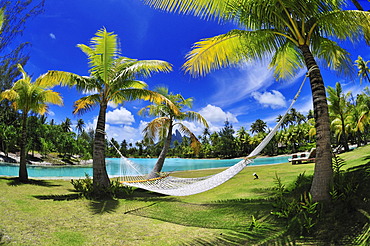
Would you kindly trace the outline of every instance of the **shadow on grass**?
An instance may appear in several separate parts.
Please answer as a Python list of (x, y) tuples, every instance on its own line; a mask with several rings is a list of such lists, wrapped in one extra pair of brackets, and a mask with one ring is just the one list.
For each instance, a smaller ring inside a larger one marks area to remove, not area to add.
[(135, 210), (129, 211), (129, 213), (139, 216), (184, 226), (214, 229), (222, 229), (240, 231), (245, 229), (245, 225), (252, 217), (260, 219), (263, 218), (264, 222), (270, 214), (271, 208), (271, 202), (263, 199), (254, 200), (248, 199), (240, 199), (219, 201), (203, 204), (183, 202), (171, 197), (162, 200), (155, 198), (157, 200), (147, 199), (147, 201), (152, 201), (154, 204)]
[(46, 200), (61, 201), (65, 201), (76, 200), (81, 198), (81, 195), (76, 193), (75, 194), (57, 195), (38, 195), (32, 196), (40, 200)]
[(7, 185), (12, 186), (17, 186), (31, 184), (29, 185), (34, 185), (48, 187), (57, 187), (62, 185), (56, 185), (51, 182), (53, 181), (45, 180), (38, 180), (30, 179), (26, 182), (21, 182), (18, 177), (6, 178), (1, 177), (0, 179), (6, 180), (8, 181)]
[(95, 214), (111, 213), (115, 212), (119, 205), (119, 201), (117, 200), (111, 199), (107, 199), (105, 200), (96, 200), (90, 201), (90, 202), (89, 206), (91, 211)]

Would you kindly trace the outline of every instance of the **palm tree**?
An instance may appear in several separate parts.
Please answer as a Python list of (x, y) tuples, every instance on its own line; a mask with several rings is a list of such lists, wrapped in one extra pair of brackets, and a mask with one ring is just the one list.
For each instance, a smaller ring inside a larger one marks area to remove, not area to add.
[(370, 82), (370, 68), (368, 66), (369, 61), (364, 61), (362, 57), (360, 56), (358, 56), (358, 58), (355, 62), (355, 64), (357, 67), (359, 71), (358, 70), (358, 75), (360, 78), (361, 83), (363, 78), (369, 82)]
[(65, 120), (65, 121), (62, 122), (61, 125), (63, 132), (70, 132), (71, 130), (71, 124), (72, 126), (71, 118), (70, 120), (67, 116)]
[[(370, 119), (370, 90), (367, 86), (364, 90), (364, 91), (362, 94), (358, 95), (357, 101), (359, 109), (359, 114), (360, 116), (358, 120), (356, 130), (363, 132), (365, 132), (366, 127), (369, 125)], [(366, 138), (365, 136), (365, 140), (366, 142)]]
[(261, 133), (259, 132), (265, 133), (267, 128), (267, 123), (260, 119), (258, 119), (253, 123), (251, 125), (251, 132), (254, 133)]
[(193, 100), (192, 98), (185, 99), (181, 94), (177, 94), (169, 93), (168, 88), (164, 87), (158, 87), (155, 91), (165, 97), (174, 104), (180, 113), (175, 113), (174, 108), (170, 108), (168, 105), (161, 103), (155, 103), (139, 110), (139, 115), (147, 115), (159, 117), (151, 121), (143, 130), (144, 138), (152, 144), (157, 137), (163, 142), (163, 148), (154, 167), (148, 177), (149, 178), (158, 177), (162, 169), (165, 159), (170, 147), (173, 129), (176, 125), (180, 132), (190, 137), (191, 145), (195, 152), (198, 152), (200, 147), (200, 143), (194, 134), (180, 121), (196, 121), (201, 123), (206, 127), (208, 127), (208, 123), (199, 113), (192, 111), (181, 111), (185, 108), (191, 108)]
[[(50, 71), (44, 75), (44, 79), (51, 79), (71, 86), (76, 85), (77, 89), (83, 91), (89, 91), (93, 94), (81, 98), (74, 103), (74, 109), (73, 113), (83, 113), (99, 105), (99, 112), (95, 134), (93, 148), (93, 178), (94, 186), (108, 187), (110, 183), (106, 169), (105, 158), (105, 134), (106, 112), (109, 101), (116, 104), (139, 99), (143, 99), (158, 103), (167, 102), (170, 108), (173, 106), (170, 101), (159, 94), (146, 89), (147, 84), (137, 79), (151, 76), (154, 72), (168, 72), (172, 69), (171, 64), (164, 61), (156, 60), (137, 60), (121, 56), (119, 52), (119, 44), (117, 40), (117, 35), (102, 28), (95, 35), (90, 42), (90, 46), (82, 44), (77, 45), (88, 57), (90, 69), (90, 77), (80, 76), (72, 73), (60, 71)], [(177, 112), (175, 107), (173, 112)]]
[(79, 118), (81, 119), (78, 119), (76, 127), (76, 129), (78, 132), (78, 134), (81, 134), (84, 130), (85, 123), (83, 119)]
[(22, 129), (20, 143), (20, 159), (19, 180), (22, 182), (28, 182), (28, 174), (26, 164), (27, 151), (26, 147), (27, 139), (27, 120), (28, 114), (32, 111), (35, 113), (43, 115), (48, 109), (48, 104), (63, 105), (61, 94), (49, 89), (58, 84), (53, 81), (37, 79), (36, 81), (32, 83), (32, 79), (24, 70), (22, 66), (18, 63), (18, 69), (22, 74), (22, 78), (15, 82), (12, 88), (4, 91), (0, 94), (0, 99), (6, 99), (12, 102), (12, 106), (17, 110), (22, 110)]
[(238, 0), (145, 0), (151, 6), (171, 12), (176, 12), (194, 15), (207, 19), (216, 18), (223, 22), (231, 22), (239, 26), (240, 28), (221, 35), (201, 40), (195, 44), (193, 50), (188, 54), (184, 69), (194, 76), (202, 76), (213, 70), (254, 60), (261, 60), (267, 57), (271, 57), (270, 67), (274, 70), (276, 78), (281, 79), (293, 75), (299, 69), (305, 66), (309, 72), (315, 114), (317, 135), (317, 152), (314, 176), (311, 188), (311, 193), (315, 201), (330, 199), (329, 191), (332, 178), (330, 132), (330, 126), (324, 82), (314, 57), (324, 60), (329, 67), (343, 73), (349, 73), (351, 70), (349, 54), (334, 41), (329, 38), (333, 37), (342, 40), (348, 39), (353, 42), (358, 40), (365, 33), (369, 33), (370, 25), (369, 26), (370, 13), (356, 10), (344, 11), (339, 7), (345, 1), (327, 0), (256, 0), (252, 1)]
[(331, 113), (332, 121), (332, 125), (335, 130), (335, 134), (337, 135), (339, 141), (343, 144), (345, 151), (349, 151), (348, 140), (348, 133), (349, 125), (348, 125), (350, 114), (350, 109), (347, 104), (348, 99), (351, 93), (347, 93), (345, 96), (342, 92), (342, 88), (341, 85), (338, 81), (335, 88), (328, 86), (327, 90), (328, 94), (329, 108), (329, 112)]

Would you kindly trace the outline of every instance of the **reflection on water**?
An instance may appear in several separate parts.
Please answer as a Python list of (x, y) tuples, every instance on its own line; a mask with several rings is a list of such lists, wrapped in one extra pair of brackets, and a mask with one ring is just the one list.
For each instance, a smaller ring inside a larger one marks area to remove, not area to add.
[[(192, 159), (168, 158), (165, 162), (163, 169), (164, 172), (180, 171), (185, 170), (194, 170), (212, 168), (228, 167), (234, 165), (242, 159), (215, 160), (209, 159)], [(86, 173), (92, 177), (92, 167), (70, 166), (51, 167), (28, 165), (28, 171), (29, 177), (84, 177)], [(108, 175), (111, 177), (117, 176), (121, 174), (121, 159), (115, 158), (107, 158), (106, 161)], [(288, 162), (289, 155), (282, 157), (257, 158), (249, 165), (258, 165), (275, 164)], [(12, 164), (0, 163), (0, 176), (4, 175), (7, 176), (18, 176), (19, 166)], [(154, 166), (157, 159), (153, 158), (130, 158), (131, 161), (145, 167), (148, 173), (152, 168)]]

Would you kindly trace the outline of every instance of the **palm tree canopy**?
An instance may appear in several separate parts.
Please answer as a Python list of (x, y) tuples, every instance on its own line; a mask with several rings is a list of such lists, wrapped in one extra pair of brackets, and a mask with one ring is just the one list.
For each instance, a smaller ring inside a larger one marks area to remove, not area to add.
[[(89, 92), (93, 94), (81, 98), (74, 103), (74, 113), (83, 113), (91, 109), (100, 104), (106, 104), (110, 102), (118, 104), (126, 101), (130, 101), (139, 99), (148, 100), (157, 103), (168, 102), (170, 107), (173, 107), (167, 99), (152, 91), (145, 89), (148, 85), (144, 82), (137, 79), (142, 78), (146, 78), (157, 72), (170, 72), (173, 66), (167, 62), (159, 60), (138, 60), (120, 56), (117, 39), (117, 35), (102, 28), (96, 34), (90, 41), (90, 46), (82, 44), (77, 45), (88, 57), (90, 69), (90, 76), (80, 76), (72, 73), (61, 71), (50, 71), (41, 77), (41, 82), (46, 80), (61, 83), (62, 85), (75, 86), (79, 90)], [(172, 108), (176, 114), (176, 108)]]
[(368, 65), (369, 61), (364, 61), (362, 57), (360, 56), (358, 56), (358, 58), (355, 62), (356, 67), (357, 65), (358, 71), (358, 76), (360, 77), (360, 81), (361, 83), (363, 78), (369, 82), (370, 82), (370, 69)]
[(51, 82), (40, 84), (38, 79), (32, 83), (32, 78), (25, 72), (22, 66), (18, 63), (18, 68), (22, 75), (22, 78), (15, 82), (12, 88), (4, 91), (0, 94), (0, 99), (7, 99), (12, 102), (12, 106), (17, 110), (21, 110), (22, 112), (26, 114), (31, 111), (42, 115), (47, 112), (48, 108), (47, 104), (63, 105), (63, 100), (59, 93), (49, 89), (57, 84)]
[(324, 61), (328, 67), (344, 74), (348, 74), (353, 71), (349, 54), (336, 43), (328, 38), (335, 37), (342, 40), (358, 41), (362, 36), (370, 31), (370, 12), (352, 10), (344, 11), (339, 7), (346, 1), (330, 0), (315, 0), (311, 1), (303, 0), (253, 0), (180, 0), (144, 0), (148, 5), (171, 12), (175, 12), (199, 16), (206, 19), (215, 18), (222, 22), (231, 22), (237, 25), (240, 29), (210, 38), (204, 39), (196, 43), (193, 48), (187, 56), (187, 61), (184, 65), (185, 71), (195, 76), (202, 76), (215, 69), (238, 64), (245, 61), (264, 58), (267, 54), (271, 59), (270, 67), (274, 69), (275, 77), (279, 79), (295, 74), (296, 70), (304, 66), (302, 55), (298, 47), (302, 45), (308, 45), (312, 48), (314, 55)]
[(180, 121), (186, 120), (191, 121), (196, 121), (202, 124), (206, 127), (208, 127), (208, 124), (205, 118), (202, 117), (199, 113), (192, 111), (181, 111), (186, 107), (191, 108), (193, 100), (192, 98), (185, 99), (181, 94), (177, 94), (169, 93), (168, 88), (164, 87), (159, 87), (154, 90), (169, 100), (176, 106), (179, 113), (174, 112), (167, 104), (161, 103), (155, 103), (146, 107), (141, 109), (139, 112), (140, 115), (145, 115), (156, 116), (159, 117), (150, 122), (147, 126), (143, 131), (144, 135), (144, 138), (153, 143), (156, 137), (163, 139), (167, 136), (170, 126), (178, 125), (180, 132), (191, 137), (192, 139), (196, 139), (192, 132), (183, 124)]

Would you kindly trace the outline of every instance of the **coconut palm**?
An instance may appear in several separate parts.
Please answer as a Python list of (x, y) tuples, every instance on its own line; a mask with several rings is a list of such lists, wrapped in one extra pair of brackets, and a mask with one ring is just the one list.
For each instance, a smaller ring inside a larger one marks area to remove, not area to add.
[[(81, 91), (90, 91), (92, 94), (82, 97), (74, 103), (74, 109), (73, 113), (83, 113), (99, 105), (99, 112), (95, 134), (93, 148), (93, 178), (94, 186), (108, 187), (110, 183), (106, 169), (105, 158), (105, 133), (106, 113), (109, 101), (116, 104), (139, 99), (143, 99), (158, 103), (167, 102), (170, 108), (173, 106), (169, 100), (157, 93), (146, 89), (147, 84), (137, 79), (151, 76), (154, 72), (168, 72), (172, 69), (171, 64), (164, 61), (156, 60), (137, 60), (121, 56), (119, 52), (119, 44), (117, 40), (117, 35), (102, 28), (95, 35), (90, 42), (90, 46), (82, 44), (77, 45), (88, 57), (90, 69), (90, 76), (88, 77), (61, 71), (50, 71), (44, 75), (45, 79), (51, 79), (71, 86), (76, 85), (76, 88)], [(177, 112), (175, 107), (173, 112)]]
[(63, 132), (71, 132), (71, 124), (72, 126), (71, 118), (70, 120), (67, 116), (66, 118), (61, 124), (61, 125)]
[(81, 119), (78, 119), (76, 127), (76, 131), (77, 129), (79, 136), (84, 130), (85, 124), (84, 120), (80, 118)]
[(260, 60), (271, 58), (270, 66), (273, 70), (276, 78), (281, 79), (295, 74), (297, 70), (306, 67), (310, 80), (314, 106), (317, 134), (317, 153), (314, 177), (311, 192), (314, 200), (330, 200), (329, 190), (332, 178), (330, 132), (330, 125), (324, 85), (320, 70), (314, 57), (324, 61), (331, 68), (343, 73), (351, 72), (350, 60), (348, 52), (339, 46), (337, 42), (330, 38), (345, 40), (356, 41), (370, 30), (369, 20), (370, 13), (362, 11), (343, 11), (339, 6), (345, 1), (329, 0), (255, 0), (251, 1), (245, 0), (143, 0), (148, 4), (154, 7), (168, 11), (195, 15), (207, 19), (215, 18), (223, 22), (231, 22), (239, 26), (240, 28), (221, 35), (204, 39), (196, 43), (193, 49), (187, 56), (187, 60), (184, 66), (185, 71), (195, 76), (205, 75), (212, 70), (234, 65), (249, 61)]
[(363, 78), (369, 82), (370, 82), (370, 68), (368, 66), (369, 61), (364, 61), (362, 57), (360, 56), (358, 56), (358, 58), (355, 62), (355, 64), (357, 67), (359, 71), (358, 70), (358, 75), (360, 78), (361, 83)]
[(350, 115), (351, 111), (350, 107), (348, 105), (348, 100), (351, 93), (343, 94), (341, 84), (337, 81), (335, 88), (328, 86), (327, 91), (328, 92), (329, 110), (332, 119), (331, 124), (333, 127), (338, 138), (338, 141), (342, 143), (345, 151), (349, 151), (348, 140), (349, 128), (352, 116)]
[(357, 102), (359, 109), (358, 109), (360, 113), (359, 114), (360, 116), (357, 122), (357, 125), (356, 130), (358, 130), (362, 132), (365, 132), (366, 127), (369, 125), (370, 119), (370, 89), (367, 87), (366, 87), (363, 92), (362, 94), (358, 95), (357, 100)]
[(169, 93), (168, 88), (164, 87), (158, 87), (155, 91), (165, 97), (174, 104), (180, 113), (176, 113), (173, 108), (169, 107), (168, 104), (159, 103), (155, 103), (139, 110), (139, 115), (147, 115), (159, 117), (151, 121), (143, 130), (144, 138), (152, 144), (157, 137), (163, 142), (163, 148), (155, 165), (148, 177), (153, 178), (158, 176), (162, 169), (166, 156), (171, 144), (173, 128), (177, 126), (180, 132), (190, 137), (191, 145), (195, 152), (199, 152), (200, 144), (196, 137), (182, 121), (193, 121), (201, 123), (207, 128), (209, 123), (198, 113), (193, 111), (181, 111), (185, 108), (191, 108), (193, 100), (192, 98), (185, 99), (181, 94), (177, 94)]
[(39, 78), (34, 82), (32, 82), (32, 78), (25, 72), (22, 66), (18, 63), (18, 68), (22, 75), (22, 78), (15, 82), (12, 88), (4, 91), (0, 94), (0, 99), (6, 99), (12, 102), (12, 106), (17, 110), (22, 111), (22, 126), (20, 144), (20, 159), (19, 180), (22, 182), (28, 182), (28, 174), (26, 164), (26, 159), (27, 151), (26, 147), (27, 139), (27, 119), (28, 115), (31, 111), (38, 114), (42, 115), (48, 111), (48, 104), (63, 105), (61, 94), (49, 89), (58, 84), (53, 81), (47, 80), (42, 80)]
[(260, 119), (258, 119), (253, 123), (251, 125), (251, 132), (254, 133), (261, 133), (259, 132), (265, 133), (267, 128), (267, 123)]

